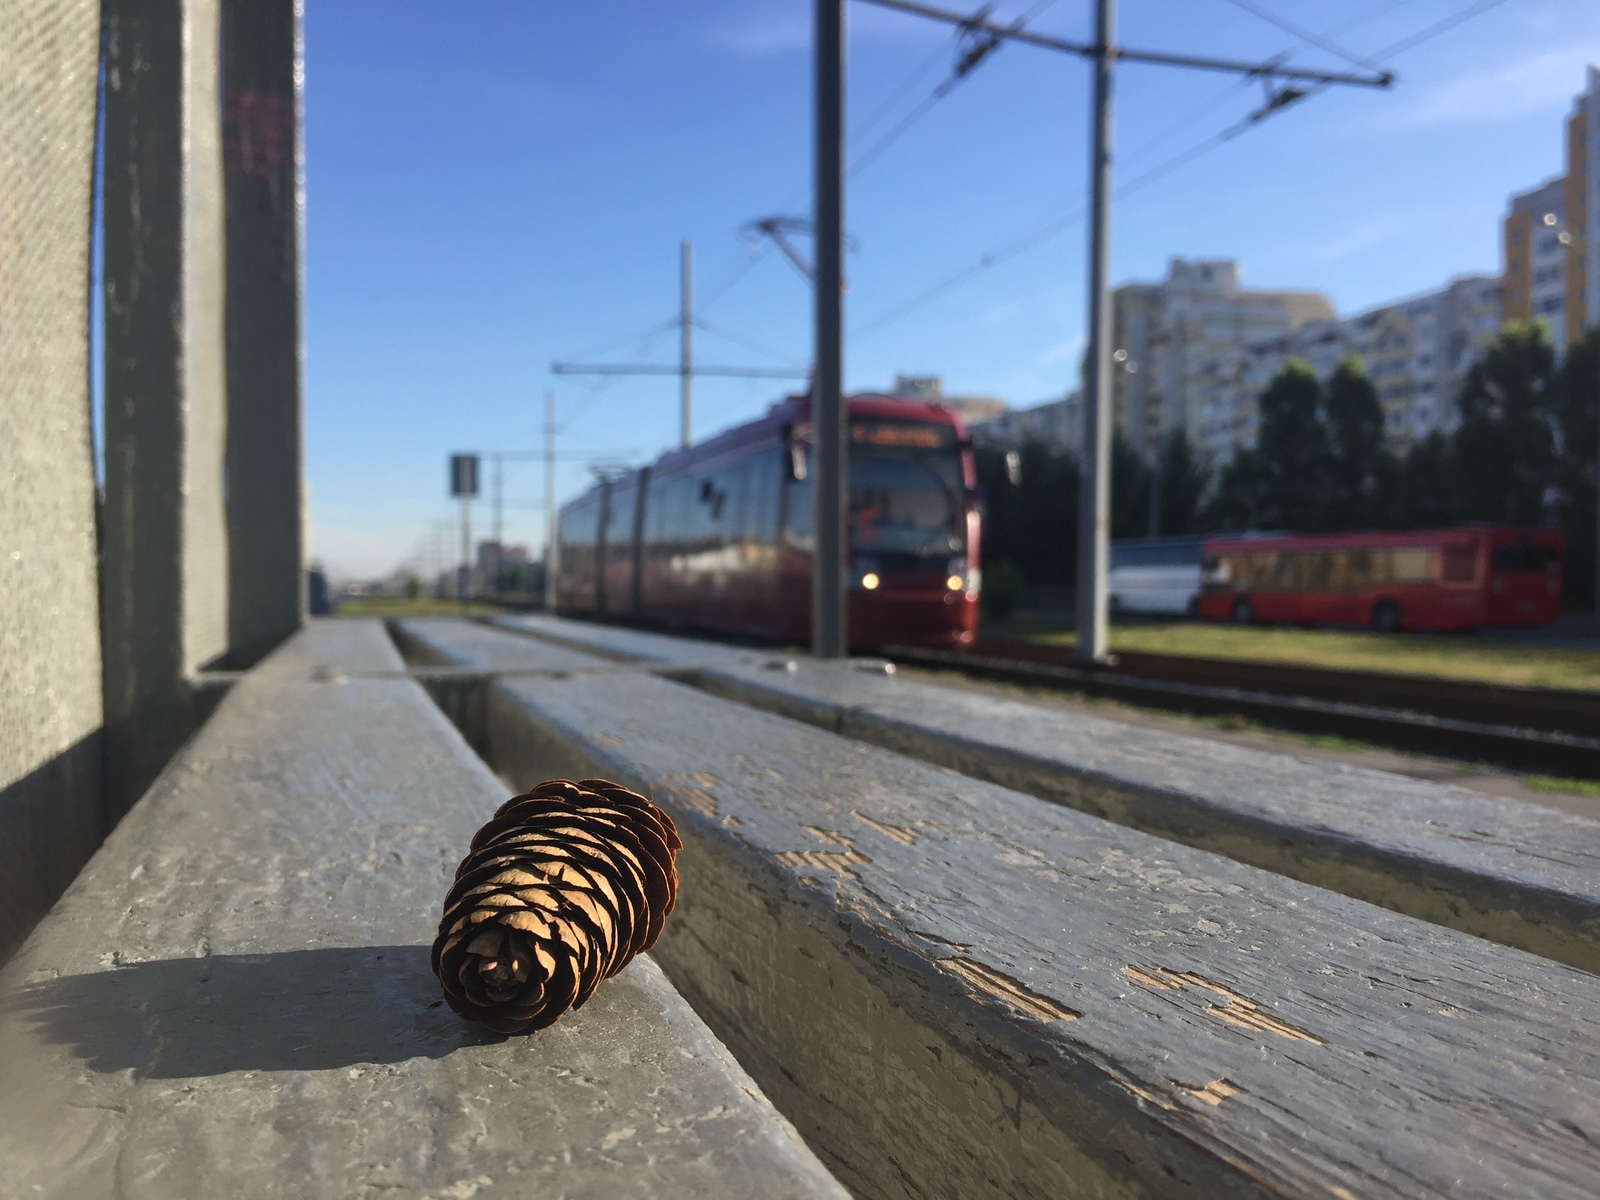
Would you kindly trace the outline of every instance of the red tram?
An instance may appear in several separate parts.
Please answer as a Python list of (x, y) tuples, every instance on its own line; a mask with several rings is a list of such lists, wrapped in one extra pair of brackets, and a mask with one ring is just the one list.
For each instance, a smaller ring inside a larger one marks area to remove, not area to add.
[(1390, 533), (1214, 538), (1203, 543), (1199, 616), (1217, 621), (1366, 625), (1382, 631), (1467, 629), (1488, 625), (1533, 625), (1558, 621), (1562, 611), (1564, 542), (1559, 531), (1537, 528), (1479, 526)]
[[(559, 612), (796, 643), (810, 642), (813, 503), (809, 398), (795, 397), (774, 406), (766, 416), (693, 447), (667, 454), (650, 466), (603, 480), (560, 510), (557, 533), (557, 605)], [(957, 416), (938, 405), (870, 393), (847, 399), (849, 438), (848, 638), (853, 648), (898, 644), (951, 647), (969, 644), (975, 637), (980, 586), (980, 525), (971, 445)]]

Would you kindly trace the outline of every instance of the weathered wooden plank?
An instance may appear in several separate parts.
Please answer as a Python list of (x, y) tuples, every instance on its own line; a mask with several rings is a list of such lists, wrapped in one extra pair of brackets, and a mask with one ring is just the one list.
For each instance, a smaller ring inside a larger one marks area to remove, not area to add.
[[(746, 652), (695, 668), (694, 681), (712, 692), (1137, 828), (1593, 972), (1600, 972), (1600, 823), (1570, 814), (1393, 774), (1246, 749), (987, 695), (931, 686), (885, 673), (876, 659), (829, 665), (777, 653)], [(663, 635), (584, 626), (595, 648), (694, 659), (694, 651)], [(575, 623), (543, 618), (539, 637), (556, 627), (567, 640)]]
[(1600, 973), (1600, 823), (1556, 810), (1393, 774), (1252, 750), (1089, 716), (822, 663), (772, 656), (763, 664), (728, 664), (701, 669), (696, 679), (708, 690), (1131, 826), (1447, 926)]
[(459, 667), (482, 671), (540, 671), (591, 670), (618, 665), (614, 659), (573, 650), (549, 641), (517, 636), (475, 622), (456, 618), (415, 618), (393, 621), (389, 629), (407, 660), (413, 663)]
[(491, 623), (498, 628), (521, 634), (529, 634), (544, 640), (620, 661), (645, 663), (656, 666), (690, 666), (737, 661), (752, 654), (753, 650), (698, 639), (567, 619), (540, 613), (521, 615), (505, 615), (492, 618)]
[(0, 977), (0, 1196), (477, 1196), (842, 1196), (836, 1184), (647, 957), (638, 959), (580, 1011), (533, 1038), (499, 1039), (444, 1009), (427, 959), (442, 897), (470, 835), (506, 793), (414, 683), (394, 676), (403, 666), (377, 623), (319, 622), (243, 679), (100, 851)]
[(501, 679), (489, 693), (489, 743), (496, 767), (516, 779), (597, 772), (641, 788), (672, 807), (686, 836), (679, 909), (655, 956), (849, 1187), (866, 1196), (1048, 1195), (1593, 1196), (1600, 1187), (1600, 1000), (1591, 975), (1511, 950), (642, 674), (607, 672), (562, 679)]

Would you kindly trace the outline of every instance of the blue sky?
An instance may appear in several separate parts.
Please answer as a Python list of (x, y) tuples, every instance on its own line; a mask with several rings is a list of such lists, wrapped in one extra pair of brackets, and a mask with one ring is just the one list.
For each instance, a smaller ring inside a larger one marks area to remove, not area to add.
[[(449, 507), (444, 461), (451, 450), (520, 451), (539, 447), (544, 390), (556, 388), (563, 449), (642, 461), (677, 441), (676, 380), (624, 380), (602, 389), (550, 376), (548, 366), (666, 322), (676, 309), (678, 241), (693, 239), (706, 321), (774, 354), (700, 331), (701, 361), (804, 365), (810, 352), (808, 285), (773, 251), (753, 259), (737, 228), (754, 217), (809, 209), (810, 5), (804, 0), (705, 0), (689, 5), (623, 0), (568, 6), (540, 0), (338, 0), (307, 5), (306, 423), (313, 552), (338, 576), (375, 576), (424, 555)], [(1239, 258), (1247, 286), (1321, 289), (1346, 313), (1499, 266), (1499, 221), (1507, 196), (1561, 170), (1562, 122), (1588, 62), (1600, 62), (1600, 6), (1585, 0), (1509, 0), (1392, 60), (1400, 81), (1389, 93), (1336, 88), (1263, 122), (1117, 201), (1113, 280), (1159, 278), (1170, 255)], [(848, 264), (846, 387), (883, 387), (899, 372), (941, 374), (949, 393), (996, 395), (1021, 407), (1061, 394), (1071, 382), (1083, 341), (1085, 230), (1080, 220), (896, 320), (877, 320), (990, 252), (1081, 208), (1087, 164), (1089, 68), (1074, 58), (1013, 44), (996, 53), (849, 182), (848, 224), (859, 245)], [(1212, 74), (1127, 64), (1118, 74), (1118, 178), (1130, 181), (1232, 126), (1261, 101), (1259, 87)], [(848, 109), (854, 157), (934, 90), (955, 58), (948, 28), (852, 3)], [(1294, 48), (1297, 65), (1342, 65), (1228, 0), (1122, 0), (1119, 40), (1131, 46), (1258, 59)], [(1471, 0), (1246, 0), (1292, 24), (1321, 32), (1360, 57), (1473, 6)], [(785, 389), (777, 381), (703, 380), (697, 382), (697, 437), (755, 415)], [(507, 540), (541, 543), (539, 467), (507, 464)], [(1089, 0), (1004, 0), (1002, 19), (1037, 7), (1034, 28), (1076, 39), (1089, 35)], [(672, 361), (676, 332), (622, 343), (598, 358)], [(562, 462), (557, 494), (574, 495), (590, 477), (582, 458)]]

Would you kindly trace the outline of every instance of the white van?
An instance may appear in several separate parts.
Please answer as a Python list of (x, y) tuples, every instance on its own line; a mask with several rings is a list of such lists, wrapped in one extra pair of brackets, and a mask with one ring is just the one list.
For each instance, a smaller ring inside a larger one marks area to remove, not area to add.
[(1114, 614), (1193, 615), (1197, 612), (1201, 573), (1201, 545), (1205, 538), (1201, 535), (1113, 540), (1111, 544), (1108, 584), (1110, 608)]

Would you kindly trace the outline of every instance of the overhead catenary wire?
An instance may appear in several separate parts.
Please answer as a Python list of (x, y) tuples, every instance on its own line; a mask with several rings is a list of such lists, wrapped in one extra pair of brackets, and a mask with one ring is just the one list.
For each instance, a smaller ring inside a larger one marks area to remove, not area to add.
[[(998, 265), (1075, 226), (1087, 217), (1087, 210), (1079, 205), (1037, 230), (1018, 235), (981, 255), (977, 260), (850, 331), (853, 339), (866, 337), (926, 306)], [(1256, 123), (1259, 117), (1248, 117), (1213, 134), (1137, 176), (1117, 186), (1114, 193), (1120, 198), (1135, 192), (1225, 144)], [(1472, 5), (1378, 51), (1366, 60), (1366, 66), (1377, 66), (1505, 2), (1501, 0), (1480, 0)], [(1389, 4), (1374, 6), (1363, 21), (1398, 7), (1407, 0), (1391, 0)], [(1314, 84), (1295, 98), (1304, 99), (1321, 91), (1327, 84)], [(1230, 96), (1241, 89), (1234, 84), (1218, 97)]]

